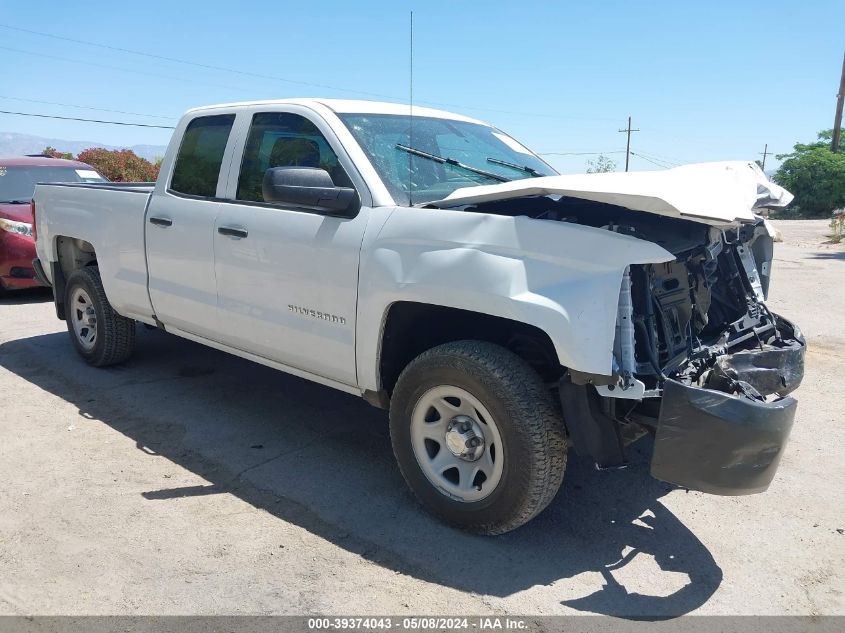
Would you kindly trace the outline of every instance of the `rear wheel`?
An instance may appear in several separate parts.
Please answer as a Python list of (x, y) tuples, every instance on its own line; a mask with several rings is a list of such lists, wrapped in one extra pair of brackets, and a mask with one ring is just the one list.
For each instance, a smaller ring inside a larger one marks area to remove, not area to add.
[(107, 366), (123, 362), (129, 357), (134, 349), (135, 339), (135, 321), (124, 317), (116, 313), (108, 302), (97, 267), (91, 266), (74, 271), (67, 280), (65, 294), (65, 310), (67, 326), (72, 341), (79, 354), (91, 365), (99, 367)]
[(453, 525), (484, 534), (498, 534), (512, 530), (530, 520), (547, 506), (560, 487), (566, 463), (566, 441), (562, 419), (551, 395), (535, 371), (516, 355), (496, 345), (478, 341), (460, 341), (439, 346), (424, 353), (411, 362), (400, 375), (391, 400), (390, 425), (393, 448), (402, 473), (413, 492), (425, 507)]

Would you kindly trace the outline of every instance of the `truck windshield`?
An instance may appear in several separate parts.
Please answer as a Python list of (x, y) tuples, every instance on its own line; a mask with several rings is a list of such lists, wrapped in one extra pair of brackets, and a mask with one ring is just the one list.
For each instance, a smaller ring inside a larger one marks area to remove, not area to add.
[(57, 166), (6, 166), (0, 165), (0, 203), (19, 202), (29, 202), (33, 197), (36, 183), (43, 182), (106, 182), (106, 179), (90, 167), (81, 166), (77, 167)]
[(557, 174), (554, 170), (540, 158), (512, 138), (495, 128), (480, 124), (433, 117), (383, 114), (356, 114), (338, 114), (365, 153), (397, 204), (418, 204), (444, 198), (459, 188), (480, 185), (488, 185), (510, 180)]

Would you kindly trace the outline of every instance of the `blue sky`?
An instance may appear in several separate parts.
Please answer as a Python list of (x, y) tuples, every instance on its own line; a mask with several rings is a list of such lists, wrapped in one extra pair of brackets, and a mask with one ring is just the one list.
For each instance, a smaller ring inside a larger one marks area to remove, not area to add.
[[(812, 140), (818, 130), (831, 127), (844, 46), (845, 2), (820, 0), (805, 2), (562, 2), (469, 2), (430, 0), (423, 2), (284, 2), (149, 1), (122, 6), (114, 1), (62, 2), (0, 0), (0, 24), (285, 79), (271, 80), (148, 58), (0, 27), (0, 58), (3, 64), (0, 109), (171, 126), (188, 107), (218, 102), (300, 96), (367, 98), (407, 101), (409, 80), (408, 11), (415, 10), (414, 101), (456, 111), (494, 123), (539, 152), (567, 153), (546, 158), (564, 172), (584, 172), (588, 152), (606, 152), (623, 169), (625, 135), (617, 132), (631, 114), (636, 132), (631, 147), (661, 164), (756, 158), (766, 142), (774, 153), (789, 151), (794, 142)], [(140, 143), (167, 144), (169, 131), (0, 115), (0, 131), (127, 145)], [(164, 117), (114, 113), (29, 102), (22, 99), (55, 102)], [(632, 156), (632, 169), (655, 169), (643, 156)]]

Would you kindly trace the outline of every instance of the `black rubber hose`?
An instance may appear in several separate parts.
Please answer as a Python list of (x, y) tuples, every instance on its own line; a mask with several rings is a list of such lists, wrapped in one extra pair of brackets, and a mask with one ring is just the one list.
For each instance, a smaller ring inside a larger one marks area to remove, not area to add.
[[(647, 348), (648, 359), (654, 370), (662, 379), (666, 380), (667, 378), (662, 371), (657, 360), (654, 355), (653, 347), (649, 344)], [(645, 339), (647, 341), (651, 342), (651, 338), (647, 330), (646, 330), (644, 322), (640, 320), (635, 320), (635, 325), (641, 327), (641, 334)]]

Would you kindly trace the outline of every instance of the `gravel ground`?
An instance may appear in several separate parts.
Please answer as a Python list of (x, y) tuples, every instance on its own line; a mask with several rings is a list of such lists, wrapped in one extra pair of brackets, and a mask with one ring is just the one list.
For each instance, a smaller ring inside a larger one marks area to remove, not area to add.
[(384, 414), (356, 399), (157, 331), (139, 330), (139, 351), (127, 365), (106, 370), (89, 369), (76, 355), (46, 293), (29, 293), (0, 300), (0, 522), (0, 614), (552, 614), (597, 613), (628, 617), (697, 614), (845, 614), (843, 564), (845, 557), (845, 428), (842, 423), (845, 295), (845, 247), (825, 244), (825, 222), (778, 222), (786, 241), (777, 245), (771, 306), (802, 326), (810, 346), (796, 423), (777, 477), (766, 494), (744, 497), (718, 497), (673, 489), (648, 477), (649, 443), (637, 446), (627, 471), (599, 472), (573, 455), (563, 487), (550, 508), (531, 524), (500, 538), (473, 537), (442, 526), (417, 508), (393, 463)]

